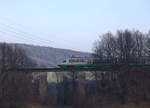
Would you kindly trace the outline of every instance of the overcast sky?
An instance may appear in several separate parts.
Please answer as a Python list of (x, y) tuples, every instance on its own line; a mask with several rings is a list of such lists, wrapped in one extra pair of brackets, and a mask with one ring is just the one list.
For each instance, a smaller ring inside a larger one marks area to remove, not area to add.
[(138, 29), (143, 32), (147, 32), (150, 28), (150, 0), (0, 0), (0, 41), (26, 43), (39, 45), (50, 46), (59, 48), (74, 49), (72, 50), (87, 51), (91, 53), (94, 41), (98, 39), (99, 35), (100, 35), (108, 31), (114, 32), (118, 29)]

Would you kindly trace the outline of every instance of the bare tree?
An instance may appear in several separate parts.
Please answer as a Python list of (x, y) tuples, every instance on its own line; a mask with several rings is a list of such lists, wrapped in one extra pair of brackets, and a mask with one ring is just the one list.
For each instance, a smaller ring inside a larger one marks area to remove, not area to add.
[[(5, 43), (1, 43), (0, 46), (0, 55), (1, 59), (0, 66), (0, 86), (1, 84), (0, 91), (0, 107), (7, 108), (11, 108), (9, 107), (15, 108), (19, 108), (20, 106), (21, 105), (32, 100), (34, 95), (32, 82), (31, 75), (32, 74), (27, 74), (23, 72), (21, 72), (13, 71), (17, 68), (25, 68), (35, 66), (34, 62), (28, 57), (22, 49), (14, 45), (10, 45)], [(8, 69), (13, 69), (11, 70)]]
[[(118, 30), (116, 34), (114, 36), (112, 33), (108, 33), (104, 34), (102, 38), (96, 42), (96, 44), (94, 47), (93, 57), (95, 58), (94, 61), (95, 64), (99, 65), (104, 62), (105, 64), (109, 63), (114, 64), (112, 63), (116, 63), (119, 65), (120, 69), (118, 72), (118, 76), (117, 83), (119, 88), (120, 86), (120, 90), (119, 90), (121, 94), (120, 95), (123, 104), (124, 103), (126, 102), (126, 97), (128, 94), (128, 89), (131, 82), (134, 82), (139, 85), (141, 84), (137, 82), (143, 81), (140, 78), (139, 81), (131, 79), (136, 75), (134, 72), (131, 72), (129, 64), (142, 64), (146, 63), (146, 59), (147, 59), (145, 56), (149, 55), (150, 45), (150, 41), (149, 37), (146, 36), (146, 34), (144, 34), (138, 31), (134, 31), (124, 30), (125, 31)], [(133, 71), (138, 70), (134, 68), (134, 70), (132, 68), (132, 71)], [(141, 70), (140, 70), (141, 72), (143, 71)], [(98, 74), (93, 74), (96, 75)], [(98, 79), (97, 77), (96, 79)], [(136, 93), (137, 95), (137, 92)]]

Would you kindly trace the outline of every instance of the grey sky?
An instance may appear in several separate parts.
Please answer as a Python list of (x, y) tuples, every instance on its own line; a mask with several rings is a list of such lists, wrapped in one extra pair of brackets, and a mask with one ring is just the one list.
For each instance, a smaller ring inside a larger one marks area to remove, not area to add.
[[(118, 29), (138, 29), (143, 32), (147, 32), (150, 28), (150, 0), (0, 0), (0, 41), (15, 42), (34, 44), (62, 48), (77, 50), (82, 51), (91, 51), (94, 42), (98, 37), (100, 35), (108, 31), (114, 32)], [(14, 33), (15, 29), (18, 32), (20, 33)]]

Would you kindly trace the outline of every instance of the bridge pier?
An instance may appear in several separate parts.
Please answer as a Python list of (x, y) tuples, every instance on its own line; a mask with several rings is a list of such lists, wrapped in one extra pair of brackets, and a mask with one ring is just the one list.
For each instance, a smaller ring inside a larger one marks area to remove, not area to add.
[[(85, 92), (86, 80), (86, 76), (85, 72), (80, 72), (74, 71), (77, 73), (78, 87), (76, 88), (72, 88), (76, 91), (74, 91), (74, 96), (76, 97), (73, 97), (79, 100), (75, 100), (78, 105), (82, 104), (82, 103), (85, 98), (86, 93)], [(48, 90), (48, 89), (47, 85), (48, 87), (47, 83), (48, 85), (47, 80), (48, 79), (47, 76), (48, 78), (46, 71), (45, 73), (41, 73), (39, 76), (40, 80), (39, 78), (39, 93), (40, 99), (42, 103), (46, 101), (47, 100), (45, 100), (47, 96), (46, 97)], [(55, 82), (58, 83), (60, 82), (56, 82), (59, 80), (62, 81), (59, 79), (62, 79), (62, 78), (58, 78), (58, 75), (55, 76), (57, 76), (56, 79), (57, 81)], [(65, 76), (64, 72), (62, 76), (61, 74), (62, 73), (58, 74), (61, 76), (59, 77), (63, 77), (64, 74)]]
[(46, 73), (41, 73), (40, 75), (39, 88), (40, 101), (43, 103), (44, 103), (46, 98), (47, 92), (47, 73), (45, 72)]
[(76, 99), (75, 97), (76, 101), (75, 99), (76, 106), (77, 105), (81, 106), (83, 102), (83, 101), (85, 98), (85, 91), (86, 77), (85, 72), (78, 72), (77, 76), (78, 78), (78, 89), (77, 87), (75, 95)]
[(85, 72), (78, 72), (78, 89), (80, 96), (85, 96), (85, 82), (86, 84), (85, 78), (86, 80)]

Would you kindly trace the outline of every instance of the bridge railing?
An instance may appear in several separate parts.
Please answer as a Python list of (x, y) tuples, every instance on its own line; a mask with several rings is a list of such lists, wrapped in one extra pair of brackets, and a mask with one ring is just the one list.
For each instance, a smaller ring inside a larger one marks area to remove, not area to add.
[(88, 63), (99, 64), (130, 64), (128, 63), (133, 64), (150, 64), (150, 57), (146, 56), (143, 57), (136, 57), (138, 58), (134, 57), (122, 58), (103, 58), (105, 57), (101, 58), (93, 58), (93, 60)]

